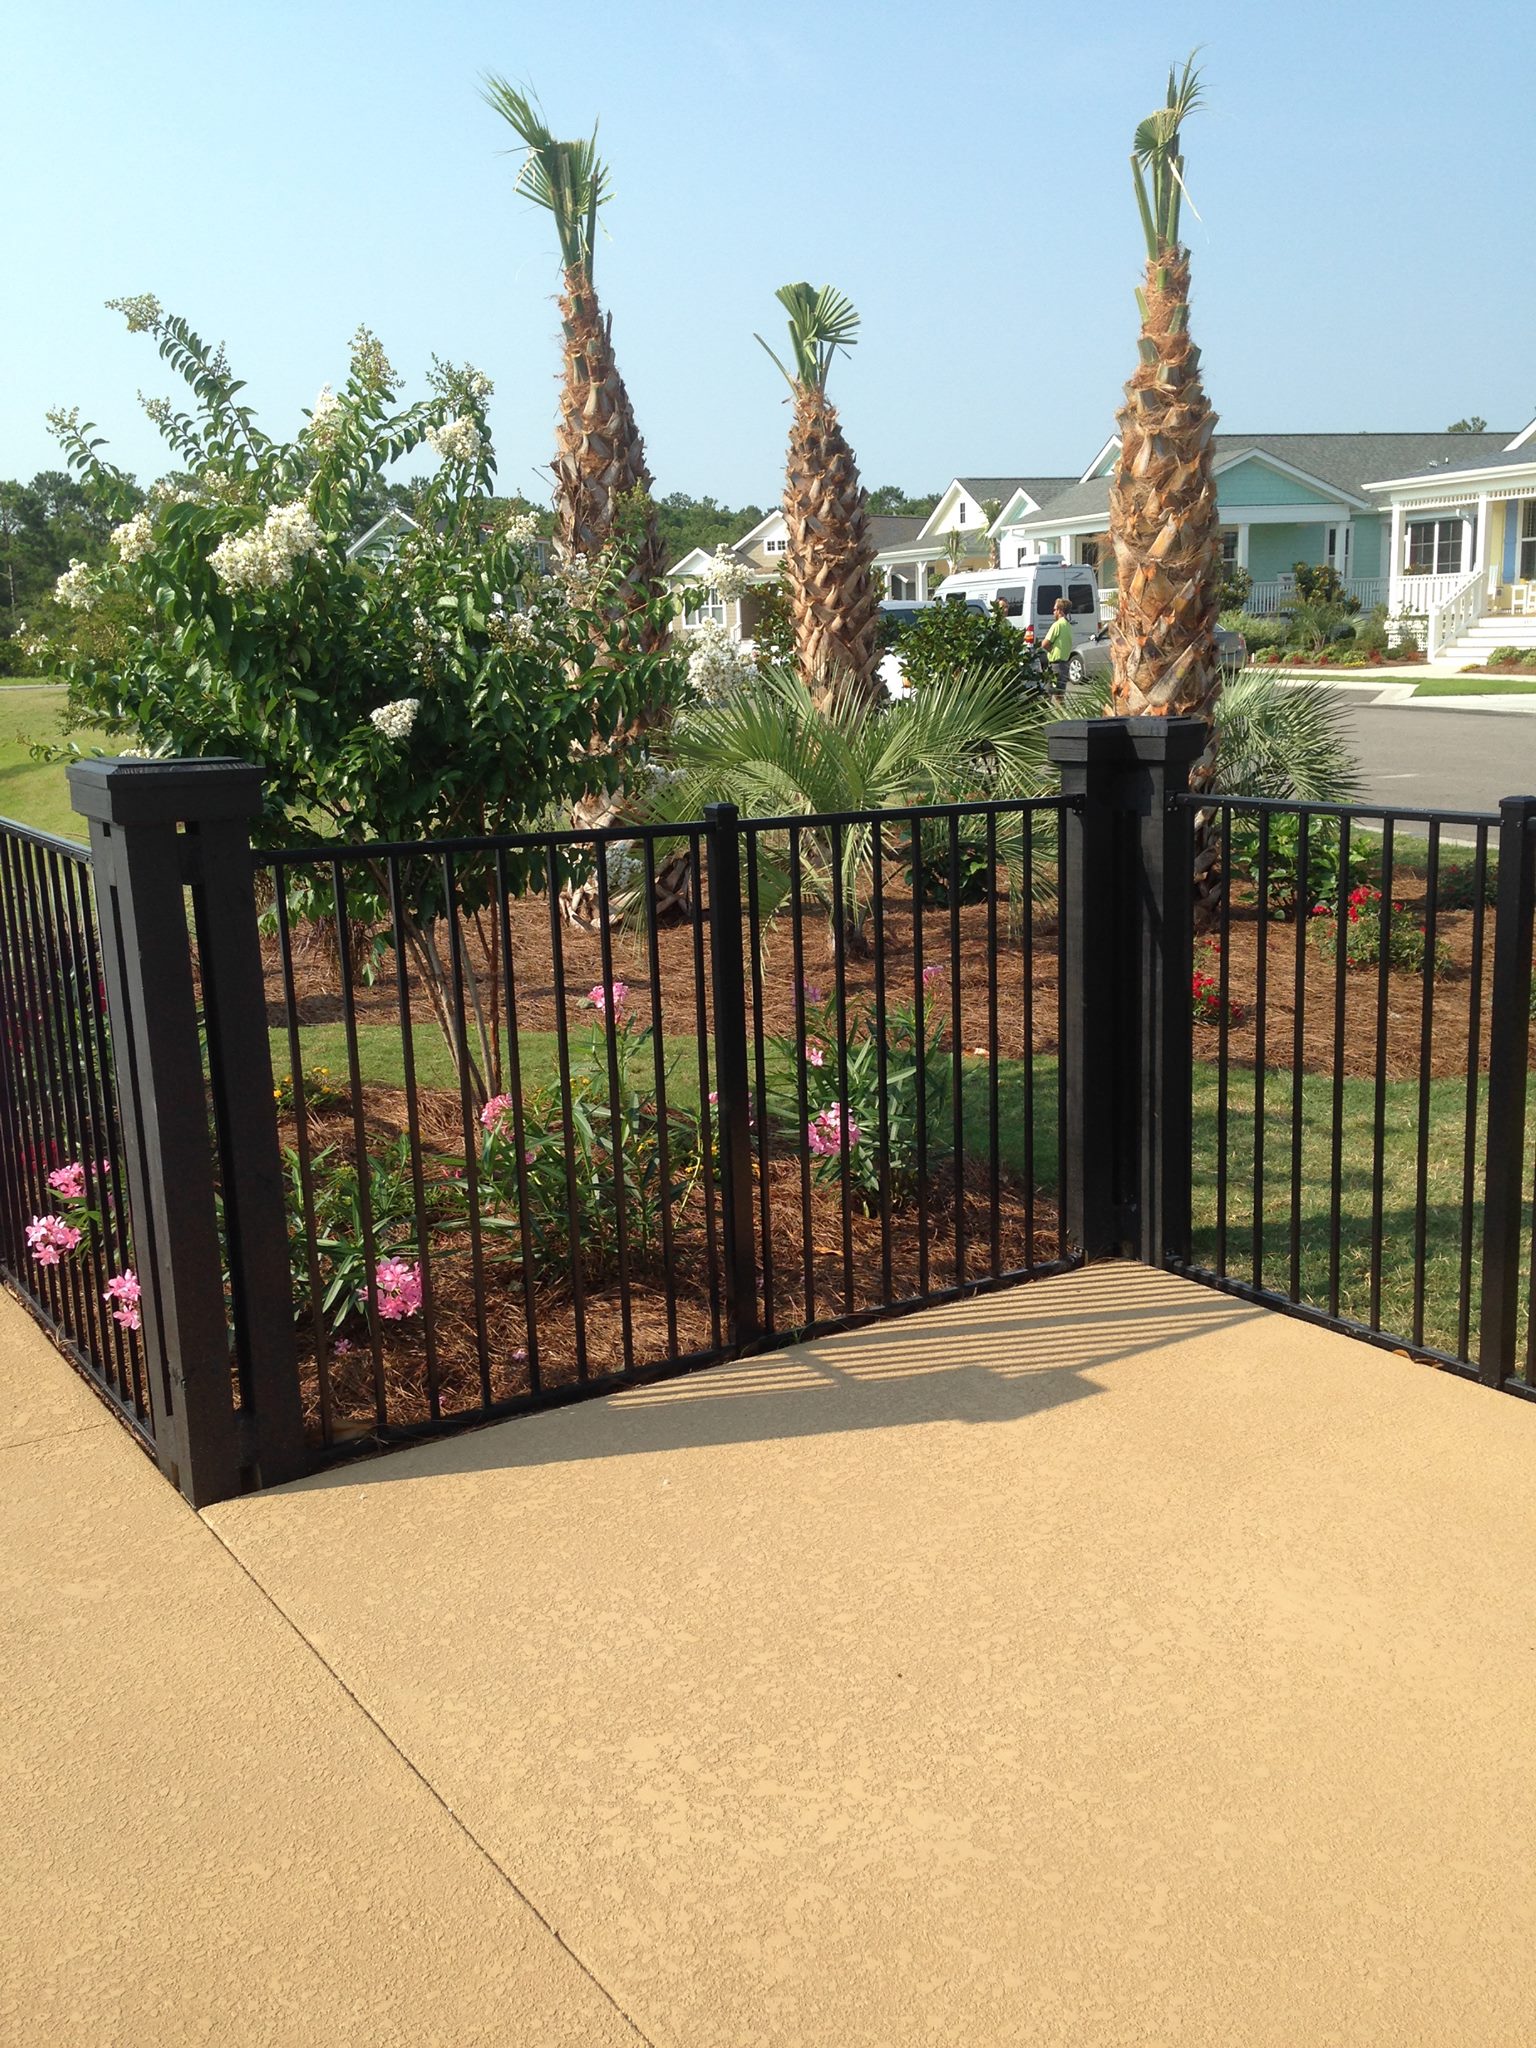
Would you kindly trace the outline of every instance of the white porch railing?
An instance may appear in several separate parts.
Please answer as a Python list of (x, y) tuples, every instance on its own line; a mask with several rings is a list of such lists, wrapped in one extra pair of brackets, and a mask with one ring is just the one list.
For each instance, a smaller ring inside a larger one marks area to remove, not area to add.
[[(1482, 616), (1487, 604), (1489, 579), (1481, 568), (1460, 579), (1455, 588), (1438, 601), (1430, 604), (1427, 613), (1426, 655), (1432, 660), (1469, 630)], [(1409, 579), (1413, 582), (1427, 579)]]
[[(1253, 615), (1266, 616), (1291, 607), (1298, 601), (1294, 575), (1286, 574), (1278, 578), (1255, 581), (1249, 595), (1242, 608)], [(1363, 612), (1387, 602), (1388, 583), (1385, 577), (1343, 579), (1346, 595), (1358, 602)]]

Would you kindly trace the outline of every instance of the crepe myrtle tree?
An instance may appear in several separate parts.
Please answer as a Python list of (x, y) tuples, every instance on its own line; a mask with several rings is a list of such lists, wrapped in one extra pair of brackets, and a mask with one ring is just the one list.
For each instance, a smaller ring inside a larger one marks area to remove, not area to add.
[[(70, 715), (153, 757), (235, 756), (261, 768), (267, 807), (255, 830), (257, 847), (487, 836), (523, 830), (600, 789), (614, 776), (613, 739), (675, 695), (680, 661), (635, 647), (631, 587), (619, 547), (538, 567), (536, 515), (496, 507), (486, 376), (435, 358), (426, 399), (401, 406), (398, 380), (373, 334), (359, 328), (341, 390), (323, 389), (294, 440), (272, 440), (260, 427), (224, 357), (149, 295), (112, 303), (184, 381), (191, 399), (145, 401), (179, 468), (143, 502), (75, 411), (50, 421), (84, 487), (117, 521), (104, 567), (71, 566), (58, 581), (59, 603), (84, 629), (99, 607), (115, 613), (110, 662), (89, 630), (55, 636), (48, 663), (68, 683)], [(502, 1080), (494, 860), (461, 857), (448, 904), (441, 863), (424, 856), (400, 863), (398, 918), (383, 863), (349, 863), (351, 921), (371, 938), (371, 968), (399, 936), (451, 1046), (457, 1046), (443, 918), (451, 908), (479, 929), (480, 946), (463, 948), (473, 1029), (463, 1058), (472, 1091), (483, 1100)], [(425, 447), (440, 459), (416, 503), (414, 527), (373, 557), (347, 553), (386, 468)], [(297, 869), (287, 871), (291, 916), (335, 919), (337, 906)], [(541, 883), (541, 866), (510, 850), (503, 865), (514, 888)]]

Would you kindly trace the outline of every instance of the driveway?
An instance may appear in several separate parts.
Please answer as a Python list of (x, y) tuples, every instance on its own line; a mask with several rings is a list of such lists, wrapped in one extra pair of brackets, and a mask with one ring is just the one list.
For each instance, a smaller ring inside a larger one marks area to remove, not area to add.
[[(691, 2048), (927, 2048), (931, 2042), (1510, 2047), (1529, 2038), (1536, 1974), (1528, 1875), (1536, 1849), (1536, 1780), (1519, 1737), (1536, 1683), (1536, 1587), (1519, 1566), (1536, 1542), (1536, 1408), (1142, 1268), (1111, 1265), (459, 1438), (190, 1515), (86, 1395), (60, 1415), (23, 1413), (3, 1496), (10, 1869), (4, 2038), (30, 2044), (624, 2042)], [(28, 1329), (24, 1391), (69, 1374)]]

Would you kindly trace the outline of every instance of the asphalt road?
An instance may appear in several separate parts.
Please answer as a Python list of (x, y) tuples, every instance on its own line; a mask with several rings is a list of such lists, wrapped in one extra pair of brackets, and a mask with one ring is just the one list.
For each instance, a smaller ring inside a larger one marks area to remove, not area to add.
[(1394, 806), (1494, 812), (1502, 795), (1536, 793), (1536, 715), (1472, 711), (1446, 711), (1372, 706), (1351, 698), (1349, 708), (1355, 741), (1364, 773), (1366, 800)]

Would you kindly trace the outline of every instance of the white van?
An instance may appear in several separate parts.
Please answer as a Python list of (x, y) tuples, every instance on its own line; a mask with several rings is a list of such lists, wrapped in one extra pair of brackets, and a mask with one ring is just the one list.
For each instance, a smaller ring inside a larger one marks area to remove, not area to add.
[(1046, 554), (1030, 559), (1016, 568), (958, 572), (945, 577), (934, 592), (934, 602), (957, 601), (986, 610), (1001, 604), (1011, 622), (1021, 631), (1033, 626), (1037, 638), (1043, 638), (1051, 623), (1056, 601), (1066, 598), (1075, 646), (1094, 640), (1101, 626), (1101, 608), (1095, 568), (1065, 561), (1062, 556)]

